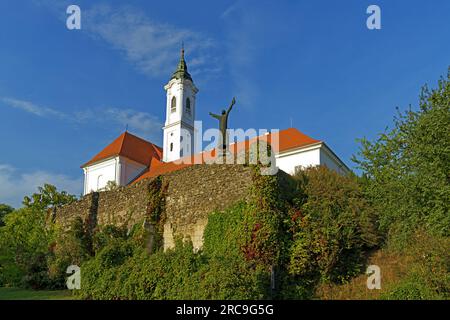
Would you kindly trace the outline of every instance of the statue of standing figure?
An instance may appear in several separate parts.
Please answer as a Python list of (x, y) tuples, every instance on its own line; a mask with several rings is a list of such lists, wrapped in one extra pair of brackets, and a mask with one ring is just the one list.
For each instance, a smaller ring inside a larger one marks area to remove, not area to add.
[(219, 128), (221, 132), (222, 137), (222, 141), (219, 142), (218, 148), (224, 153), (226, 152), (227, 144), (227, 138), (228, 118), (229, 114), (232, 108), (236, 101), (234, 97), (233, 98), (229, 107), (227, 110), (222, 110), (222, 111), (221, 115), (217, 115), (210, 112), (209, 114), (213, 117), (219, 120)]

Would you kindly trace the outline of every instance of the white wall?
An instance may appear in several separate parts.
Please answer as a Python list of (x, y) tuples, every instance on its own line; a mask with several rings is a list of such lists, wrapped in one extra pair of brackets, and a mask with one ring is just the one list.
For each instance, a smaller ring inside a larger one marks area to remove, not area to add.
[(276, 163), (277, 167), (282, 170), (291, 175), (295, 174), (295, 167), (300, 166), (303, 168), (320, 165), (320, 149), (316, 147), (312, 149), (306, 149), (293, 151), (275, 155)]
[(83, 168), (84, 172), (84, 194), (87, 194), (93, 191), (100, 191), (104, 189), (109, 181), (114, 181), (119, 186), (126, 185), (142, 173), (146, 166), (120, 156), (118, 156), (113, 158), (105, 160), (87, 167)]
[(85, 194), (105, 188), (108, 181), (117, 181), (116, 171), (117, 161), (117, 157), (110, 159), (92, 165), (87, 167), (83, 168), (84, 172), (84, 194)]
[(121, 170), (120, 183), (117, 185), (126, 185), (128, 184), (143, 172), (143, 170), (147, 168), (148, 167), (144, 165), (128, 159), (123, 157), (120, 157), (119, 162), (121, 165)]
[(320, 150), (320, 163), (337, 172), (341, 174), (345, 174), (349, 173), (349, 169), (325, 146), (321, 146), (323, 147)]
[[(175, 125), (164, 129), (163, 146), (163, 161), (168, 162), (173, 161), (180, 158), (180, 143), (181, 129), (181, 125)], [(172, 152), (170, 147), (171, 143), (173, 145)]]
[(285, 152), (275, 155), (276, 165), (282, 170), (289, 174), (294, 175), (297, 167), (306, 168), (311, 166), (324, 165), (333, 170), (341, 174), (345, 174), (349, 173), (349, 169), (345, 165), (325, 144), (323, 143), (312, 146)]

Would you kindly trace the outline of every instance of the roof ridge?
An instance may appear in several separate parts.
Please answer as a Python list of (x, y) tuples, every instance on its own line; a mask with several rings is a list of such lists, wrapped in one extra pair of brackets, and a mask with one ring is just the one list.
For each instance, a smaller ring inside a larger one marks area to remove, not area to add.
[(123, 136), (117, 155), (119, 155), (123, 152), (122, 151), (124, 144), (125, 138), (128, 134), (128, 131), (126, 131), (120, 136)]
[(125, 131), (118, 136), (113, 142), (109, 144), (87, 162), (80, 166), (83, 167), (94, 164), (102, 160), (110, 158), (110, 157), (123, 156), (140, 163), (148, 165), (150, 159), (154, 157), (161, 159), (163, 150), (151, 142)]
[[(322, 140), (318, 140), (304, 133), (296, 128), (287, 128), (273, 132), (271, 131), (266, 134), (260, 135), (240, 141), (236, 141), (232, 148), (233, 153), (245, 152), (252, 144), (259, 140), (262, 141), (266, 141), (273, 145), (272, 139), (279, 138), (276, 146), (273, 146), (276, 153), (280, 153), (297, 148), (304, 148), (308, 146), (323, 142)], [(216, 147), (210, 150), (204, 150), (201, 152), (190, 155), (192, 161), (188, 163), (178, 162), (181, 159), (168, 162), (161, 162), (157, 167), (150, 168), (136, 179), (135, 182), (158, 175), (176, 171), (190, 165), (200, 164), (204, 164), (205, 158), (214, 157), (217, 149)], [(195, 161), (200, 158), (199, 162)]]
[(138, 136), (131, 133), (127, 131), (123, 133), (127, 133), (126, 134), (133, 137), (146, 143), (150, 144), (154, 147), (156, 147), (162, 149), (162, 148), (158, 146), (154, 143)]

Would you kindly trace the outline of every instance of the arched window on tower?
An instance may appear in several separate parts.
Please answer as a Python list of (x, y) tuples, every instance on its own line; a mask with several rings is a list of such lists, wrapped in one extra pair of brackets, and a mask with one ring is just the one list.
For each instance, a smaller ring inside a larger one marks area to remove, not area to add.
[(186, 113), (189, 115), (191, 115), (191, 105), (190, 100), (188, 97), (186, 100)]
[(176, 111), (176, 97), (174, 96), (171, 101), (171, 113), (175, 113)]
[(170, 143), (170, 150), (172, 153), (173, 149), (173, 143)]

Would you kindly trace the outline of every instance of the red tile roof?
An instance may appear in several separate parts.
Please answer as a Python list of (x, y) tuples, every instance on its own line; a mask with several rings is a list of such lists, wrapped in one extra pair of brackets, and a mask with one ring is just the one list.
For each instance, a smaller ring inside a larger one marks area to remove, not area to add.
[(128, 132), (124, 132), (110, 144), (86, 163), (81, 166), (82, 168), (106, 159), (117, 156), (122, 156), (147, 166), (149, 166), (153, 160), (161, 161), (162, 157), (162, 149), (155, 145)]
[[(248, 150), (250, 145), (258, 140), (262, 141), (266, 141), (271, 144), (273, 150), (278, 153), (322, 142), (306, 135), (294, 128), (289, 128), (275, 133), (270, 133), (266, 135), (257, 137), (230, 145), (229, 148), (230, 152), (234, 154), (238, 153), (244, 150)], [(214, 149), (191, 156), (183, 158), (184, 161), (167, 162), (167, 163), (152, 160), (152, 163), (148, 170), (135, 180), (136, 182), (146, 178), (155, 177), (159, 175), (169, 173), (196, 164), (204, 164), (206, 160), (214, 158), (216, 150)], [(276, 141), (278, 137), (278, 143), (271, 143), (272, 141)]]
[[(289, 150), (307, 146), (321, 142), (322, 141), (311, 138), (298, 130), (294, 128), (287, 128), (289, 129), (282, 130), (277, 133), (267, 135), (269, 136), (278, 137), (279, 145), (277, 148), (276, 144), (272, 144), (274, 151), (278, 153), (287, 151)], [(270, 142), (271, 137), (268, 141)]]

